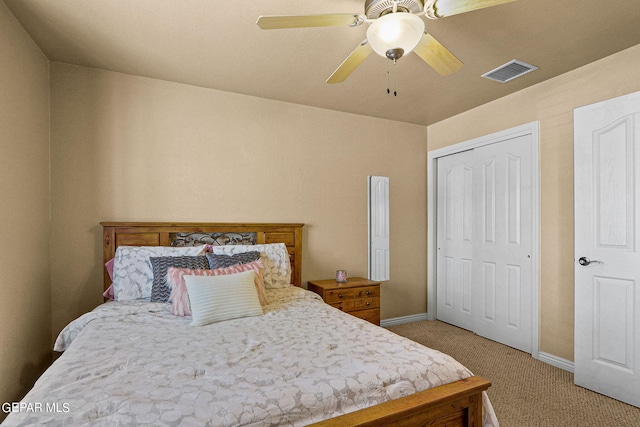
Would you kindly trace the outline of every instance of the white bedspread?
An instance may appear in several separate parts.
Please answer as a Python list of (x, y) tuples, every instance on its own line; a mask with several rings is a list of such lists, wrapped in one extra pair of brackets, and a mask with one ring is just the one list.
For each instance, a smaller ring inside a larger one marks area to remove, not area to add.
[[(62, 426), (261, 426), (268, 425), (301, 426), (471, 376), (468, 370), (450, 357), (327, 306), (313, 293), (294, 287), (269, 291), (270, 305), (266, 306), (264, 316), (232, 320), (202, 327), (189, 327), (190, 318), (172, 317), (169, 304), (132, 302), (106, 303), (68, 325), (56, 341), (56, 350), (67, 350), (39, 380), (22, 402), (32, 407), (9, 415), (2, 427), (39, 425)], [(493, 409), (484, 395), (484, 426), (498, 426)]]

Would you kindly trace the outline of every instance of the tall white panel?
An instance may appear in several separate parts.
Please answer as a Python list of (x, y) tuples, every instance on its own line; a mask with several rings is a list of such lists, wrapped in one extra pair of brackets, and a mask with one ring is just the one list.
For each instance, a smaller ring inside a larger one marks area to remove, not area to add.
[(506, 206), (507, 212), (506, 216), (507, 226), (507, 245), (519, 245), (521, 242), (520, 236), (521, 232), (521, 190), (522, 186), (521, 179), (521, 158), (512, 154), (508, 154), (507, 159)]
[(454, 259), (451, 257), (445, 257), (445, 266), (444, 275), (445, 273), (444, 284), (445, 288), (444, 293), (444, 305), (449, 308), (454, 308), (455, 277), (454, 266)]
[(473, 260), (464, 258), (461, 260), (462, 268), (462, 303), (461, 310), (466, 313), (471, 314), (472, 310), (473, 281)]
[(483, 314), (483, 320), (487, 320), (493, 322), (496, 320), (496, 263), (484, 262), (482, 265), (483, 270), (482, 283), (483, 292), (481, 297), (484, 297)]
[(488, 244), (492, 244), (496, 243), (496, 167), (496, 160), (494, 156), (483, 164), (482, 189), (484, 192), (483, 202), (484, 210), (484, 225), (484, 242)]
[(444, 216), (445, 220), (444, 225), (444, 238), (449, 241), (455, 241), (456, 215), (456, 189), (455, 169), (449, 169), (444, 174), (444, 184), (445, 192), (444, 197), (445, 201), (444, 208)]
[(389, 177), (375, 176), (369, 176), (368, 181), (369, 245), (368, 275), (370, 280), (383, 281), (389, 280)]
[(508, 296), (507, 294), (508, 301), (507, 310), (507, 325), (516, 329), (520, 328), (521, 308), (521, 298), (522, 300), (521, 289), (522, 285), (521, 280), (521, 267), (517, 265), (506, 265), (507, 277), (507, 288)]
[(599, 129), (595, 130), (593, 134), (594, 158), (594, 170), (596, 213), (596, 224), (598, 228), (596, 235), (599, 247), (626, 250), (633, 249), (634, 188), (633, 177), (633, 154), (634, 150), (633, 131), (633, 116), (627, 116)]
[(463, 173), (462, 181), (463, 186), (462, 217), (462, 238), (465, 243), (473, 243), (473, 222), (474, 218), (473, 195), (473, 169), (467, 165), (463, 165), (462, 173)]
[(633, 306), (635, 287), (635, 281), (615, 278), (594, 276), (594, 286), (593, 297), (594, 317), (593, 322), (594, 332), (592, 359), (611, 368), (626, 370), (630, 373), (634, 373), (634, 360), (633, 356), (634, 348), (634, 322), (636, 314)]

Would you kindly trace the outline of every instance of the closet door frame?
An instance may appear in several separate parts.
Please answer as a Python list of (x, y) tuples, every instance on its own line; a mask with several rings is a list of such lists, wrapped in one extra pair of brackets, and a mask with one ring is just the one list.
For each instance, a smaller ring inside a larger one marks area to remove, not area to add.
[(532, 274), (532, 356), (538, 360), (539, 346), (539, 263), (540, 207), (539, 145), (539, 122), (535, 121), (526, 124), (428, 152), (427, 171), (427, 200), (428, 204), (427, 215), (427, 246), (427, 320), (437, 320), (437, 184), (437, 160), (441, 157), (522, 136), (530, 135), (532, 139), (531, 150), (532, 172), (532, 258), (531, 262)]

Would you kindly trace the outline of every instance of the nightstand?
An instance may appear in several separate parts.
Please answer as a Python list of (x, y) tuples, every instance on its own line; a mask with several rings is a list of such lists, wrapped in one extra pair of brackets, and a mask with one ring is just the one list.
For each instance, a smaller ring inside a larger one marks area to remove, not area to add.
[(347, 282), (338, 282), (334, 280), (317, 280), (308, 282), (308, 290), (312, 291), (320, 295), (326, 303), (345, 312), (368, 321), (379, 326), (380, 324), (380, 282), (365, 279), (356, 277), (357, 278), (349, 278)]

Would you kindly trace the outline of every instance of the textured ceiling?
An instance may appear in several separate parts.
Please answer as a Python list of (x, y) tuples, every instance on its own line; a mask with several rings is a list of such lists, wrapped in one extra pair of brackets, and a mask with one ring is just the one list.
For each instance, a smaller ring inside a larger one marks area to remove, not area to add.
[[(428, 125), (576, 68), (640, 43), (640, 0), (523, 0), (433, 21), (425, 19), (427, 30), (465, 64), (461, 71), (446, 77), (440, 76), (414, 54), (402, 57), (394, 68), (396, 96), (388, 95), (388, 60), (373, 54), (343, 83), (330, 85), (324, 81), (365, 37), (367, 26), (269, 30), (261, 30), (254, 24), (259, 15), (298, 15), (349, 12), (362, 14), (365, 0), (327, 0), (320, 2), (286, 0), (252, 1), (181, 0), (3, 0), (50, 60), (143, 76), (306, 105), (424, 125)], [(515, 58), (537, 66), (539, 70), (504, 84), (481, 78), (482, 74)]]

